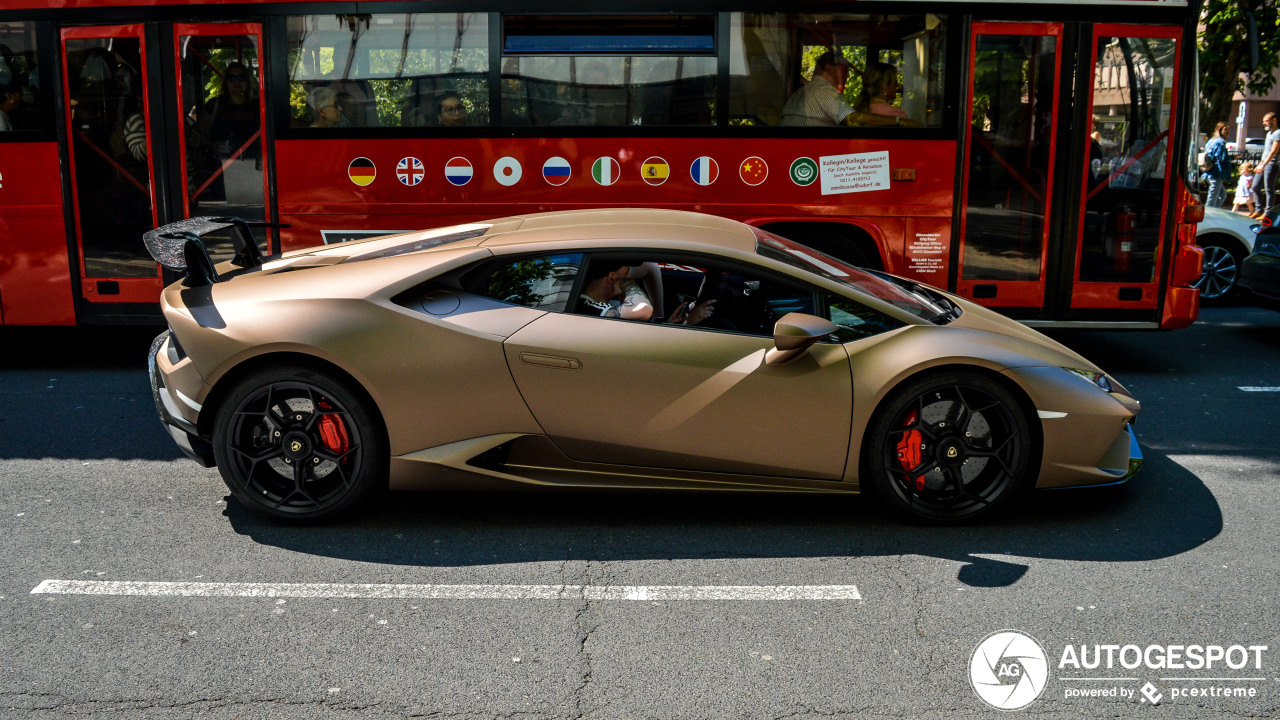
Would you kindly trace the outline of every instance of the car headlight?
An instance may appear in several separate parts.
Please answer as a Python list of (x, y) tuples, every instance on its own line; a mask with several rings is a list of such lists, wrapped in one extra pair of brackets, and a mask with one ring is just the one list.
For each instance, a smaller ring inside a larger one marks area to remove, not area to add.
[(1113, 387), (1109, 379), (1104, 373), (1081, 369), (1071, 368), (1061, 368), (1067, 371), (1087, 380), (1100, 389), (1109, 393), (1113, 391)]

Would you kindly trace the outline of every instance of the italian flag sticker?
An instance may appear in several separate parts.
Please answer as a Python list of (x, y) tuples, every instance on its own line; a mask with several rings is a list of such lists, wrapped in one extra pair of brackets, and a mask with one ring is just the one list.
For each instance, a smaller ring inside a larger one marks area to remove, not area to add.
[(352, 182), (359, 186), (368, 186), (373, 182), (376, 176), (376, 168), (373, 162), (369, 159), (365, 157), (358, 157), (351, 161), (349, 165), (348, 172), (349, 177)]
[(619, 165), (617, 161), (610, 157), (601, 157), (595, 161), (592, 167), (592, 177), (599, 184), (603, 186), (608, 186), (614, 184), (617, 180), (619, 176)]

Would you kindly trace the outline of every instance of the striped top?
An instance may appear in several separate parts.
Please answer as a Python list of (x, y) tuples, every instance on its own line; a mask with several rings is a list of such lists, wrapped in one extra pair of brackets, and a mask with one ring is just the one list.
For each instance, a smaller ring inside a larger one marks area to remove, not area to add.
[(815, 74), (815, 77), (789, 98), (783, 107), (781, 125), (788, 126), (836, 126), (841, 124), (853, 111), (836, 88), (825, 76)]

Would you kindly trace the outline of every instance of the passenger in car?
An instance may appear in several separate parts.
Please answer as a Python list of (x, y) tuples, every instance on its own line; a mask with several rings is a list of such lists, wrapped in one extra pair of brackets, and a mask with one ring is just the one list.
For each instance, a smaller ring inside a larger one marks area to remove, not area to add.
[(584, 284), (575, 309), (576, 313), (610, 318), (648, 321), (653, 315), (653, 306), (643, 293), (627, 294), (627, 283), (638, 288), (634, 282), (630, 280), (628, 265), (614, 266), (607, 263), (593, 263), (589, 268), (584, 279)]

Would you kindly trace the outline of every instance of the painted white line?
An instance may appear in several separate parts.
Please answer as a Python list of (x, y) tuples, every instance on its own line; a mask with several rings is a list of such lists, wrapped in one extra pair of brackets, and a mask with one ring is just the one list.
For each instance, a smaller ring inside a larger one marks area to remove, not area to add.
[(1264, 681), (1268, 678), (1262, 677), (1173, 677), (1171, 678), (1158, 678), (1162, 681), (1253, 681)]
[(486, 585), (255, 583), (153, 582), (64, 580), (48, 579), (32, 590), (30, 594), (180, 597), (344, 598), (401, 599), (442, 599), (555, 600), (566, 599), (613, 600), (862, 600), (855, 585), (785, 586), (602, 586), (580, 585)]
[(1245, 392), (1280, 392), (1280, 387), (1256, 386), (1239, 386), (1238, 389)]
[(1061, 677), (1058, 679), (1065, 681), (1135, 681), (1139, 678), (1133, 677)]

